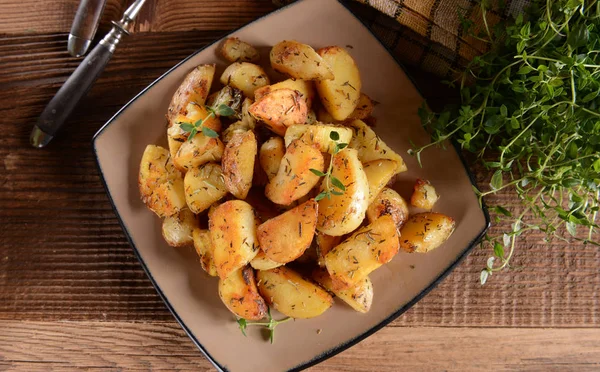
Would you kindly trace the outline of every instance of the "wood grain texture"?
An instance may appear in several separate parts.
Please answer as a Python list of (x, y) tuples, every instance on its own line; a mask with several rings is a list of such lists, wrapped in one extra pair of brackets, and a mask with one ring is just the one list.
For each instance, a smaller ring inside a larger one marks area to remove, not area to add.
[[(545, 330), (537, 329), (480, 329), (387, 327), (356, 346), (310, 369), (315, 372), (352, 371), (461, 371), (597, 371), (600, 367), (600, 350), (595, 345), (600, 335), (600, 330), (578, 329)], [(213, 367), (201, 354), (177, 324), (172, 322), (161, 323), (45, 322), (16, 322), (0, 321), (0, 370), (44, 371), (86, 369), (210, 371)], [(326, 338), (326, 329), (320, 334)]]

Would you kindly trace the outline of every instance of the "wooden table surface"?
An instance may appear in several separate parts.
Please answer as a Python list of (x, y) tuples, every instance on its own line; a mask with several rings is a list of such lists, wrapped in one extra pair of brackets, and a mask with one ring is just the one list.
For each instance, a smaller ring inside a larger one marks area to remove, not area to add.
[[(32, 149), (27, 142), (30, 130), (45, 105), (81, 60), (67, 54), (67, 32), (79, 1), (75, 0), (1, 0), (0, 11), (0, 370), (41, 371), (101, 368), (108, 370), (212, 370), (211, 366), (182, 331), (156, 293), (133, 254), (112, 211), (95, 166), (90, 141), (95, 131), (135, 94), (183, 58), (227, 32), (275, 9), (269, 0), (150, 0), (134, 27), (134, 33), (123, 41), (107, 69), (69, 121), (69, 126), (45, 150)], [(519, 270), (491, 277), (483, 288), (477, 280), (490, 252), (479, 247), (440, 285), (404, 315), (369, 339), (311, 369), (315, 371), (484, 370), (600, 371), (600, 252), (597, 247), (544, 241), (542, 236), (533, 232), (521, 242), (513, 262)], [(440, 88), (435, 78), (410, 69), (427, 98), (438, 103), (448, 99), (452, 92)], [(108, 30), (108, 21), (119, 18), (126, 0), (108, 0), (99, 34)], [(492, 201), (517, 206), (514, 194), (505, 194)], [(478, 181), (485, 184), (486, 174), (478, 171)]]

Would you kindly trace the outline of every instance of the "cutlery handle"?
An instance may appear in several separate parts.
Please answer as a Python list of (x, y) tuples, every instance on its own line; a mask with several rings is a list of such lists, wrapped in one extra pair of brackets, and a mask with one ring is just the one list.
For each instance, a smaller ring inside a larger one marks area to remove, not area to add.
[(37, 121), (37, 127), (49, 136), (54, 136), (63, 125), (78, 103), (86, 94), (102, 72), (112, 56), (114, 49), (101, 43), (96, 46), (82, 62), (59, 90), (46, 107)]
[(68, 39), (68, 50), (71, 55), (77, 57), (83, 56), (87, 51), (93, 39), (98, 27), (99, 21), (106, 3), (106, 0), (81, 0), (75, 16)]

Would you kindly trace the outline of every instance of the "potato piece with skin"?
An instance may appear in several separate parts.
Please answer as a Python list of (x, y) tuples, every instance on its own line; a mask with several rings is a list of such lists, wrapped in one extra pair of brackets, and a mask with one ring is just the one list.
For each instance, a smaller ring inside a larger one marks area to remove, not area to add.
[(409, 217), (409, 210), (406, 202), (395, 190), (386, 187), (378, 194), (373, 202), (369, 206), (366, 213), (369, 223), (372, 223), (380, 217), (384, 215), (391, 215), (395, 222), (399, 230)]
[(392, 216), (385, 215), (368, 225), (359, 229), (343, 242), (332, 249), (325, 257), (326, 267), (332, 278), (334, 287), (340, 289), (351, 287), (365, 278), (370, 273), (389, 261), (399, 252), (399, 234)]
[(314, 186), (319, 182), (320, 177), (312, 173), (311, 168), (324, 171), (324, 161), (323, 156), (316, 145), (308, 145), (300, 141), (294, 141), (287, 148), (282, 160), (276, 176), (271, 179), (265, 188), (265, 195), (273, 202), (280, 205), (288, 205), (309, 193)]
[(204, 271), (209, 275), (214, 277), (218, 276), (216, 267), (214, 261), (213, 256), (213, 252), (214, 248), (211, 239), (209, 230), (204, 230), (199, 228), (195, 228), (192, 233), (194, 247), (200, 259), (200, 264)]
[(411, 197), (411, 205), (420, 208), (430, 210), (432, 209), (439, 198), (439, 196), (434, 188), (428, 180), (417, 179), (415, 184), (413, 193)]
[[(354, 231), (363, 221), (368, 207), (368, 202), (369, 184), (361, 163), (358, 159), (357, 151), (353, 149), (345, 148), (333, 157), (333, 167), (331, 175), (341, 181), (345, 187), (345, 191), (340, 195), (333, 194), (318, 201), (319, 205), (319, 216), (317, 226), (319, 231), (332, 236), (340, 236)], [(328, 186), (327, 178), (324, 178), (320, 188), (321, 192), (325, 191), (327, 187), (333, 188), (333, 186)]]
[(289, 89), (298, 91), (302, 95), (306, 101), (308, 108), (312, 107), (312, 103), (314, 99), (315, 94), (314, 85), (312, 81), (299, 79), (289, 79), (270, 85), (260, 88), (255, 91), (255, 99), (258, 100), (262, 97), (276, 90), (281, 89)]
[(397, 162), (396, 174), (408, 170), (401, 156), (395, 152), (379, 138), (375, 132), (366, 124), (360, 120), (356, 120), (348, 124), (348, 126), (354, 129), (354, 134), (348, 147), (358, 150), (359, 158), (363, 163), (366, 163), (374, 160), (385, 159), (393, 160)]
[(333, 80), (323, 80), (315, 82), (316, 87), (323, 106), (331, 115), (336, 120), (345, 120), (353, 113), (357, 106), (359, 99), (362, 86), (358, 67), (350, 54), (343, 48), (336, 46), (333, 46), (320, 49), (317, 52), (332, 69), (335, 77)]
[(250, 263), (251, 266), (256, 270), (268, 270), (284, 265), (283, 263), (276, 262), (267, 257), (261, 249), (258, 253)]
[(199, 132), (189, 141), (184, 142), (181, 146), (173, 160), (176, 167), (182, 171), (186, 171), (195, 167), (201, 166), (202, 164), (214, 161), (220, 161), (223, 155), (224, 145), (219, 138), (211, 138)]
[[(295, 125), (288, 128), (285, 134), (285, 144), (288, 145), (293, 141), (298, 139), (310, 145), (316, 143), (319, 147), (320, 151), (333, 154), (336, 143), (344, 143), (348, 144), (351, 141), (353, 132), (352, 129), (342, 126), (334, 125), (316, 124), (314, 125)], [(339, 137), (337, 141), (332, 140), (330, 136), (332, 132), (337, 132)]]
[(223, 155), (222, 165), (224, 181), (226, 188), (231, 194), (240, 199), (245, 199), (252, 185), (252, 180), (254, 172), (254, 165), (257, 152), (257, 140), (252, 130), (247, 132), (234, 134), (231, 140), (227, 143)]
[(293, 125), (306, 123), (308, 112), (308, 107), (304, 98), (301, 94), (294, 90), (288, 89), (278, 89), (264, 96), (249, 107), (249, 111), (251, 115), (260, 120), (272, 131), (280, 136), (284, 136), (287, 128)]
[(222, 301), (229, 310), (238, 317), (250, 320), (259, 320), (265, 317), (268, 309), (265, 301), (259, 294), (255, 280), (253, 268), (247, 266), (234, 272), (226, 278), (219, 280), (218, 288), (219, 296)]
[(271, 137), (261, 145), (259, 153), (259, 161), (261, 166), (268, 178), (270, 180), (277, 175), (282, 159), (285, 154), (286, 148), (284, 141), (281, 137)]
[(251, 205), (241, 200), (231, 200), (221, 204), (209, 213), (209, 230), (214, 249), (214, 261), (220, 278), (224, 279), (232, 273), (248, 264), (258, 253), (259, 247), (256, 237), (256, 222), (254, 210)]
[(162, 227), (162, 233), (163, 237), (168, 244), (173, 247), (180, 247), (193, 244), (192, 231), (198, 226), (198, 221), (194, 213), (193, 213), (188, 209), (184, 209), (172, 216), (167, 217), (163, 220)]
[(333, 302), (332, 296), (326, 291), (317, 285), (303, 278), (296, 272), (284, 266), (269, 270), (257, 272), (258, 286), (259, 292), (266, 301), (277, 310), (285, 315), (293, 318), (302, 319), (312, 318), (320, 315), (332, 306)]
[(220, 48), (220, 52), (223, 57), (227, 60), (231, 62), (258, 62), (260, 58), (258, 51), (250, 44), (243, 41), (236, 37), (228, 37), (223, 43)]
[(369, 191), (368, 204), (370, 205), (392, 178), (395, 174), (397, 164), (395, 161), (386, 159), (381, 159), (364, 163), (363, 167), (369, 184)]
[(269, 259), (281, 263), (288, 263), (300, 257), (310, 246), (314, 236), (318, 212), (318, 204), (312, 199), (274, 218), (270, 219), (259, 226), (257, 230), (257, 237), (261, 249)]
[(198, 167), (194, 167), (187, 172), (184, 178), (184, 183), (186, 199), (187, 204), (190, 210), (195, 213), (200, 213), (209, 208), (214, 203), (223, 198), (227, 193), (227, 189), (224, 182), (223, 173), (220, 165), (215, 163), (207, 163)]
[(343, 289), (337, 289), (326, 269), (315, 269), (312, 274), (312, 278), (327, 290), (334, 293), (339, 298), (355, 310), (362, 313), (366, 313), (369, 311), (372, 304), (373, 296), (373, 285), (368, 276), (349, 288)]
[(342, 242), (342, 236), (334, 236), (328, 235), (317, 231), (316, 239), (316, 243), (317, 263), (320, 267), (325, 267), (325, 257), (329, 251)]
[(245, 96), (252, 99), (254, 98), (254, 91), (257, 89), (270, 84), (270, 80), (264, 70), (260, 66), (246, 62), (236, 62), (227, 67), (221, 76), (220, 81), (222, 84), (231, 86), (242, 91)]
[(274, 45), (270, 52), (270, 62), (274, 70), (288, 75), (296, 79), (313, 80), (334, 79), (333, 70), (313, 48), (308, 45), (291, 40), (285, 40)]
[(405, 251), (411, 253), (413, 252), (424, 253), (428, 252), (442, 245), (451, 235), (455, 229), (455, 223), (454, 219), (443, 214), (439, 213), (426, 212), (411, 215), (401, 229), (400, 247)]
[(180, 114), (187, 115), (187, 109), (189, 104), (193, 102), (200, 106), (204, 104), (210, 90), (214, 76), (216, 67), (215, 64), (208, 64), (198, 66), (191, 71), (184, 79), (184, 80), (178, 88), (173, 97), (167, 112), (167, 118), (170, 121)]
[(371, 116), (373, 112), (374, 108), (374, 102), (369, 96), (364, 93), (360, 93), (356, 107), (354, 111), (349, 115), (348, 119), (357, 120), (364, 120)]
[(182, 177), (165, 182), (159, 185), (149, 198), (144, 201), (148, 207), (160, 217), (166, 217), (174, 215), (186, 207), (184, 184)]

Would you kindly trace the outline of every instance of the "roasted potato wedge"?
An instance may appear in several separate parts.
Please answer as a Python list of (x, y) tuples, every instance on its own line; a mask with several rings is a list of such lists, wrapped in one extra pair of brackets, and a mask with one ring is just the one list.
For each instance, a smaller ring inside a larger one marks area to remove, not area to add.
[(350, 143), (353, 133), (352, 129), (343, 126), (333, 125), (316, 124), (314, 125), (294, 125), (288, 128), (285, 134), (285, 143), (287, 147), (292, 141), (299, 139), (309, 145), (316, 144), (318, 145), (320, 151), (333, 154), (336, 142), (330, 138), (332, 132), (337, 132), (339, 136), (338, 143)]
[(182, 209), (181, 211), (164, 219), (162, 225), (162, 233), (163, 237), (168, 244), (173, 247), (180, 247), (193, 244), (192, 231), (198, 226), (198, 221), (194, 213), (193, 213), (188, 209)]
[(349, 147), (358, 150), (360, 160), (365, 163), (375, 160), (384, 159), (388, 159), (396, 161), (397, 163), (396, 173), (405, 172), (407, 168), (401, 156), (395, 152), (381, 140), (371, 128), (361, 120), (356, 120), (348, 124), (354, 129), (354, 134), (350, 143)]
[(187, 107), (192, 102), (200, 106), (204, 105), (212, 84), (216, 68), (215, 64), (208, 64), (198, 66), (191, 71), (184, 79), (173, 96), (167, 112), (167, 119), (170, 121), (179, 115), (187, 115)]
[(289, 89), (298, 91), (303, 97), (306, 101), (308, 108), (312, 107), (312, 103), (314, 99), (315, 94), (314, 85), (312, 81), (299, 79), (289, 79), (270, 85), (260, 88), (255, 91), (255, 99), (258, 100), (264, 96), (276, 90), (281, 89)]
[(288, 263), (300, 257), (310, 246), (314, 236), (318, 212), (318, 204), (312, 199), (284, 213), (261, 224), (257, 230), (257, 237), (261, 249), (269, 259), (281, 263)]
[(439, 197), (439, 196), (434, 188), (428, 180), (417, 179), (415, 184), (413, 193), (411, 197), (411, 205), (420, 208), (428, 210), (432, 210)]
[(185, 201), (185, 195), (182, 175), (174, 166), (168, 150), (162, 147), (153, 145), (148, 145), (143, 153), (140, 165), (138, 184), (142, 200), (150, 209), (160, 217), (167, 217), (177, 213), (186, 206)]
[(327, 292), (317, 285), (304, 279), (296, 272), (284, 266), (269, 270), (257, 272), (258, 286), (259, 292), (266, 301), (277, 310), (289, 317), (301, 319), (308, 318), (312, 318), (320, 315), (332, 306), (333, 302), (332, 296)]
[(195, 228), (192, 234), (194, 247), (200, 259), (201, 266), (205, 272), (211, 276), (218, 276), (216, 266), (214, 262), (213, 255), (214, 248), (211, 239), (209, 230), (204, 230), (199, 228)]
[(373, 202), (369, 206), (366, 213), (369, 223), (372, 223), (380, 217), (384, 215), (391, 215), (395, 222), (399, 230), (409, 217), (409, 212), (408, 205), (404, 199), (394, 190), (386, 187), (378, 194)]
[(312, 188), (319, 182), (320, 177), (312, 173), (311, 169), (324, 170), (324, 161), (323, 156), (316, 145), (308, 145), (300, 141), (294, 141), (288, 147), (282, 160), (276, 176), (271, 179), (265, 188), (265, 195), (272, 201), (277, 204), (284, 205), (288, 205), (309, 193)]
[(261, 249), (258, 253), (250, 263), (251, 266), (256, 270), (268, 270), (284, 265), (283, 263), (276, 262), (267, 257)]
[(246, 62), (236, 62), (228, 66), (220, 77), (220, 81), (222, 84), (231, 86), (242, 91), (245, 96), (252, 99), (254, 98), (254, 91), (257, 89), (270, 84), (270, 80), (264, 70), (259, 66), (255, 64)]
[[(228, 106), (233, 109), (235, 113), (239, 115), (243, 102), (246, 98), (243, 97), (243, 92), (240, 90), (228, 85), (227, 85), (218, 91), (211, 94), (207, 99), (206, 105), (214, 109), (218, 108), (219, 106), (224, 105)], [(221, 115), (217, 112), (215, 112), (216, 115)]]
[(424, 253), (428, 252), (438, 247), (446, 241), (452, 234), (455, 228), (455, 223), (454, 219), (443, 214), (439, 213), (425, 212), (427, 213), (420, 213), (410, 216), (400, 231), (401, 235), (400, 242), (400, 247), (405, 251), (411, 253), (413, 252)]
[(222, 44), (219, 50), (222, 56), (227, 60), (231, 62), (258, 62), (260, 58), (259, 52), (251, 45), (243, 41), (236, 37), (228, 37)]
[(364, 163), (363, 168), (369, 184), (369, 192), (368, 203), (371, 204), (396, 173), (397, 165), (395, 161), (387, 159), (380, 159)]
[[(332, 194), (328, 197), (319, 200), (319, 216), (317, 225), (317, 229), (323, 233), (334, 236), (340, 236), (352, 232), (361, 224), (364, 219), (368, 205), (368, 199), (369, 185), (362, 164), (359, 160), (357, 150), (346, 148), (334, 156), (333, 163), (332, 176), (338, 179), (345, 187), (345, 191), (339, 195)], [(321, 193), (329, 187), (334, 187), (328, 185), (327, 179), (323, 179), (320, 189)]]
[(189, 141), (183, 142), (174, 159), (174, 163), (177, 168), (184, 171), (201, 166), (202, 164), (214, 161), (220, 161), (223, 155), (224, 145), (219, 138), (212, 138), (207, 136), (202, 133), (198, 133)]
[(364, 120), (371, 116), (373, 112), (374, 108), (374, 103), (370, 97), (363, 93), (360, 93), (356, 107), (354, 111), (349, 115), (348, 119), (357, 120)]
[(198, 214), (208, 209), (211, 205), (224, 197), (227, 193), (227, 189), (224, 182), (223, 173), (220, 165), (215, 163), (206, 163), (200, 166), (191, 169), (185, 174), (184, 182), (186, 201), (189, 209), (193, 212)]
[(314, 49), (308, 45), (291, 40), (280, 42), (273, 46), (270, 53), (270, 61), (273, 69), (297, 79), (312, 80), (334, 79), (334, 75), (332, 69)]
[(256, 285), (253, 268), (247, 266), (232, 273), (227, 278), (219, 280), (218, 288), (219, 296), (222, 301), (229, 310), (238, 317), (250, 320), (259, 320), (265, 317), (267, 313), (267, 307), (266, 303), (259, 293)]
[(364, 279), (371, 272), (388, 262), (399, 252), (399, 235), (393, 217), (385, 215), (368, 225), (359, 229), (343, 242), (332, 249), (325, 257), (326, 267), (333, 281), (333, 285), (337, 289), (348, 288), (355, 285)]
[(320, 49), (317, 52), (332, 69), (335, 78), (331, 80), (320, 80), (315, 82), (316, 87), (323, 106), (331, 115), (336, 120), (346, 120), (355, 110), (359, 101), (360, 93), (362, 87), (360, 75), (358, 67), (350, 54), (343, 48), (336, 46), (332, 46)]
[(260, 120), (272, 131), (280, 136), (284, 136), (287, 128), (293, 125), (306, 123), (308, 111), (308, 107), (304, 98), (298, 91), (283, 88), (271, 92), (263, 96), (248, 108), (251, 115)]
[(367, 313), (370, 309), (373, 298), (373, 285), (368, 276), (349, 288), (343, 289), (337, 289), (332, 280), (327, 270), (321, 268), (313, 270), (312, 278), (323, 287), (327, 290), (334, 293), (339, 298), (355, 310), (362, 313)]
[(286, 150), (286, 145), (285, 147), (284, 140), (280, 137), (271, 137), (266, 141), (262, 144), (259, 153), (259, 161), (262, 168), (266, 174), (269, 180), (270, 180), (277, 175), (281, 162)]
[(209, 230), (214, 249), (214, 261), (220, 278), (224, 279), (232, 273), (248, 264), (257, 255), (259, 246), (256, 237), (256, 221), (254, 211), (251, 205), (241, 200), (231, 200), (221, 204), (209, 212)]
[(321, 267), (325, 267), (325, 257), (329, 251), (342, 242), (342, 236), (334, 236), (328, 235), (317, 231), (316, 240), (316, 244), (317, 264)]
[(245, 199), (252, 185), (252, 180), (254, 172), (254, 165), (257, 152), (257, 141), (253, 131), (248, 131), (244, 133), (235, 133), (224, 149), (222, 164), (224, 181), (227, 190), (238, 199)]
[(181, 129), (181, 124), (195, 124), (198, 120), (202, 120), (202, 125), (211, 129), (216, 132), (221, 132), (222, 126), (219, 118), (210, 114), (206, 107), (198, 105), (194, 103), (190, 103), (187, 107), (186, 114), (180, 114), (175, 116), (174, 119), (169, 122), (170, 127), (168, 133), (171, 136), (180, 139), (187, 140), (189, 133), (187, 133)]

